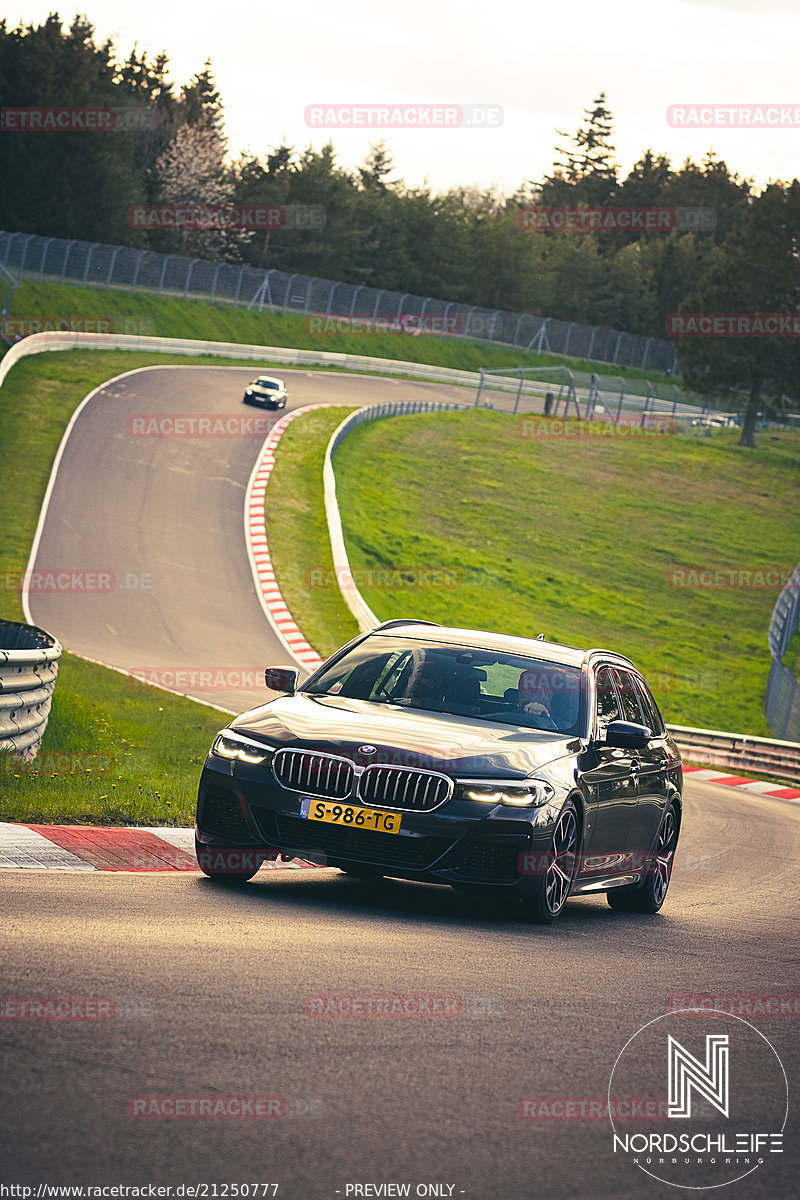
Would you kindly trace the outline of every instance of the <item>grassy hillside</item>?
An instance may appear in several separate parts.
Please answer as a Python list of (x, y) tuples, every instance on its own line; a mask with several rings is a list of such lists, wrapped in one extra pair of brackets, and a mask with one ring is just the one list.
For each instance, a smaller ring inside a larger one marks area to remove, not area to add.
[(535, 354), (458, 338), (385, 334), (316, 334), (310, 331), (302, 315), (251, 311), (225, 304), (160, 297), (138, 292), (26, 281), (15, 291), (10, 316), (15, 317), (107, 317), (116, 332), (310, 349), (431, 364), (467, 371), (512, 366), (558, 366), (562, 362), (571, 369), (639, 379), (650, 378), (673, 383), (664, 376), (572, 358)]
[[(767, 734), (762, 702), (770, 666), (765, 633), (780, 584), (743, 587), (744, 577), (697, 588), (689, 571), (723, 567), (738, 573), (793, 567), (800, 558), (800, 435), (792, 431), (762, 436), (757, 452), (737, 449), (734, 429), (700, 439), (683, 435), (629, 439), (591, 435), (519, 437), (520, 422), (504, 414), (473, 412), (410, 416), (361, 424), (338, 450), (334, 461), (349, 557), (354, 568), (409, 568), (409, 583), (398, 588), (395, 575), (384, 585), (362, 587), (365, 599), (381, 619), (405, 615), (569, 642), (605, 646), (631, 656), (648, 675), (669, 722)], [(419, 566), (432, 572), (421, 586), (415, 580)]]

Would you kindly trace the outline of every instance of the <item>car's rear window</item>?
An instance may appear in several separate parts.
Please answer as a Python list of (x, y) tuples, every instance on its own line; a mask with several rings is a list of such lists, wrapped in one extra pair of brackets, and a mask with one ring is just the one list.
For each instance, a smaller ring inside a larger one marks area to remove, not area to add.
[(459, 715), (573, 736), (579, 732), (581, 723), (581, 668), (530, 657), (466, 645), (452, 645), (429, 640), (373, 635), (349, 651), (302, 690), (315, 695), (334, 695), (373, 703)]

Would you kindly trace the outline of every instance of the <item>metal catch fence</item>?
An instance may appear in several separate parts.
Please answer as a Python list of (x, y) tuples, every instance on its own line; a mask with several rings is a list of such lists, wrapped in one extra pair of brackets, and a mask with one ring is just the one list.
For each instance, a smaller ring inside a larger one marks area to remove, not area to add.
[(677, 371), (677, 360), (672, 344), (666, 340), (538, 316), (510, 312), (327, 279), (139, 249), (35, 235), (0, 231), (0, 263), (21, 280), (34, 278), (230, 303), (259, 309), (343, 318), (351, 320), (394, 323), (408, 334), (429, 332), (557, 355), (566, 355), (659, 373)]

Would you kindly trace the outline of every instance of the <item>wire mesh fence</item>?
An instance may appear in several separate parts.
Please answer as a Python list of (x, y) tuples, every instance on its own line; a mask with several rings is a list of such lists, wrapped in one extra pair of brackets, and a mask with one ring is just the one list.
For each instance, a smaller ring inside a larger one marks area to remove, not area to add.
[(646, 425), (658, 417), (680, 420), (681, 428), (698, 432), (706, 430), (711, 423), (736, 424), (736, 413), (722, 411), (722, 400), (685, 391), (672, 382), (632, 378), (574, 370), (562, 365), (555, 367), (482, 368), (474, 406), (497, 408), (515, 413), (533, 411), (544, 396), (544, 415), (571, 417), (590, 421), (599, 420), (616, 424), (629, 422), (634, 413), (639, 424)]
[(405, 333), (434, 333), (512, 347), (524, 351), (537, 351), (636, 368), (656, 374), (675, 372), (678, 364), (672, 344), (666, 340), (526, 314), (508, 312), (322, 278), (126, 247), (0, 231), (0, 262), (19, 279), (39, 279), (230, 303), (252, 308), (336, 318), (347, 321), (396, 322)]

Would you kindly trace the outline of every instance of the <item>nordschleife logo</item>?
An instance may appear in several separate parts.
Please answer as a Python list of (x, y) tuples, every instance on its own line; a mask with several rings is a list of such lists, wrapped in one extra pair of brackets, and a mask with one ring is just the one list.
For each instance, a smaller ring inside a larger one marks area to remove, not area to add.
[(705, 1063), (700, 1062), (676, 1039), (668, 1034), (668, 1115), (670, 1119), (691, 1117), (691, 1094), (693, 1089), (701, 1096), (705, 1097), (725, 1118), (729, 1117), (729, 1035), (707, 1034), (705, 1048)]
[[(788, 1114), (788, 1083), (783, 1064), (771, 1043), (751, 1023), (727, 1013), (704, 1010), (681, 1010), (682, 1020), (676, 1012), (657, 1017), (638, 1030), (620, 1051), (611, 1073), (608, 1091), (608, 1111), (612, 1129), (612, 1152), (653, 1178), (681, 1189), (706, 1190), (735, 1183), (758, 1170), (781, 1171), (785, 1149), (784, 1130)], [(626, 1109), (616, 1102), (631, 1096), (655, 1096), (665, 1102), (655, 1107), (659, 1115), (646, 1125), (619, 1117)]]

